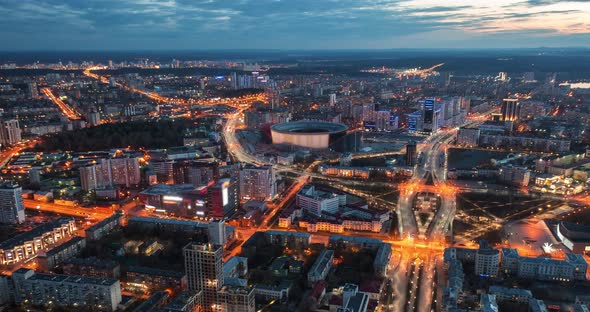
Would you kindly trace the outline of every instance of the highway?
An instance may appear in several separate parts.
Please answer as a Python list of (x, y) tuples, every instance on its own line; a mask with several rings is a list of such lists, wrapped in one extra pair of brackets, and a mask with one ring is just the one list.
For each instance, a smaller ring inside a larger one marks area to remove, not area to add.
[(71, 120), (76, 120), (80, 119), (81, 114), (78, 112), (73, 108), (64, 102), (58, 97), (55, 96), (50, 88), (46, 87), (47, 88), (42, 88), (41, 90), (45, 96), (46, 96), (61, 110), (63, 114)]

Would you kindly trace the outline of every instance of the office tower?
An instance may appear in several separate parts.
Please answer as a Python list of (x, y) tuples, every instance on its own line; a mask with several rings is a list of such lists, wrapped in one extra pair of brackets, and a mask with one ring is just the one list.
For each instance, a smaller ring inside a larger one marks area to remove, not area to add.
[(188, 290), (192, 292), (203, 291), (203, 311), (215, 311), (218, 300), (218, 295), (223, 285), (223, 247), (220, 245), (190, 243), (183, 248), (185, 264), (185, 268), (188, 282)]
[(274, 172), (272, 166), (263, 166), (259, 167), (251, 166), (246, 166), (240, 170), (239, 179), (240, 198), (243, 200), (247, 200), (251, 199), (256, 200), (266, 200), (275, 196), (276, 192), (276, 186)]
[(226, 242), (225, 227), (225, 221), (223, 220), (213, 220), (215, 221), (211, 221), (208, 225), (209, 243), (216, 245), (219, 245), (224, 246)]
[(113, 68), (113, 61), (111, 60), (108, 61), (108, 66), (109, 68)]
[(21, 132), (18, 121), (14, 119), (10, 120), (0, 121), (0, 142), (3, 146), (16, 144), (21, 141)]
[(424, 123), (427, 124), (432, 124), (434, 120), (434, 116), (435, 100), (434, 98), (429, 98), (424, 100), (423, 108), (424, 110)]
[(417, 154), (417, 146), (416, 142), (411, 141), (406, 147), (406, 166), (413, 166), (416, 164)]
[(22, 196), (22, 188), (19, 186), (6, 183), (0, 186), (0, 223), (19, 224), (25, 222), (25, 214), (23, 201)]
[(332, 93), (329, 96), (329, 104), (331, 107), (335, 106), (336, 102), (336, 94)]
[(216, 183), (208, 188), (207, 192), (208, 198), (207, 204), (208, 204), (210, 213), (214, 216), (222, 218), (227, 217), (234, 213), (238, 206), (238, 186), (236, 181), (230, 178), (220, 180)]
[(501, 112), (501, 121), (515, 121), (517, 120), (519, 115), (520, 115), (520, 103), (518, 99), (504, 99), (502, 103)]

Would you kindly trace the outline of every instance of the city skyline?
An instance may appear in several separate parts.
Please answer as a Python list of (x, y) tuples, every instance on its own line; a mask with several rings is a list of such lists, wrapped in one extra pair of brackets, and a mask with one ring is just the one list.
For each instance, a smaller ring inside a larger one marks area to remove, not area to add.
[(26, 0), (16, 3), (0, 0), (0, 12), (4, 17), (0, 24), (0, 40), (6, 44), (0, 49), (7, 51), (30, 50), (162, 50), (257, 49), (382, 49), (415, 48), (507, 48), (589, 46), (583, 42), (590, 42), (590, 26), (583, 20), (590, 12), (590, 3), (583, 1), (519, 0), (485, 1), (457, 1), (443, 5), (435, 1), (397, 0), (295, 1), (241, 1), (211, 0), (198, 2), (177, 0), (160, 1), (144, 0), (112, 1), (48, 1)]

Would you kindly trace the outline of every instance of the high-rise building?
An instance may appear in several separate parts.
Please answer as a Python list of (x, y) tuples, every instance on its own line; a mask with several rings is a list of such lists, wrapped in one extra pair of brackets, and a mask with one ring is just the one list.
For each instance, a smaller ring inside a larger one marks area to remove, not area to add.
[(82, 189), (86, 191), (102, 188), (111, 187), (115, 185), (123, 185), (127, 187), (141, 183), (141, 176), (138, 158), (113, 158), (111, 159), (102, 159), (97, 164), (93, 164), (79, 169)]
[(275, 196), (276, 192), (276, 184), (274, 172), (272, 166), (262, 166), (258, 167), (254, 166), (246, 166), (240, 170), (239, 181), (240, 199), (245, 200), (267, 200)]
[(0, 223), (19, 224), (25, 222), (25, 213), (23, 201), (22, 196), (22, 189), (19, 185), (5, 184), (0, 186)]
[(223, 218), (231, 215), (237, 208), (239, 203), (238, 196), (238, 189), (237, 182), (230, 178), (220, 180), (216, 183), (208, 188), (207, 192), (208, 198), (207, 204), (208, 204), (210, 212), (213, 216)]
[(19, 122), (14, 119), (12, 120), (6, 120), (0, 122), (0, 142), (3, 146), (16, 144), (21, 141), (21, 131), (19, 126)]
[(416, 165), (417, 155), (417, 146), (416, 142), (413, 142), (413, 141), (406, 145), (406, 158), (405, 156), (406, 162), (406, 166), (412, 166)]
[(36, 82), (30, 82), (27, 84), (29, 97), (30, 97), (34, 99), (38, 98), (39, 96), (38, 90)]
[(219, 293), (223, 285), (223, 248), (221, 245), (205, 244), (199, 244), (191, 243), (183, 248), (184, 253), (185, 267), (188, 284), (188, 290), (192, 292), (203, 291), (203, 311), (217, 311), (216, 307), (218, 303)]
[(141, 178), (138, 158), (113, 158), (108, 160), (108, 165), (110, 166), (110, 170), (112, 179), (112, 183), (115, 185), (123, 185), (128, 187), (132, 185), (136, 185), (141, 182)]
[(501, 112), (501, 121), (516, 121), (518, 118), (520, 114), (520, 103), (518, 99), (504, 99), (502, 103)]
[(336, 95), (335, 93), (331, 93), (329, 96), (329, 104), (331, 107), (335, 106), (337, 99), (336, 100)]
[(225, 221), (223, 220), (216, 220), (209, 222), (208, 227), (209, 241), (211, 244), (224, 246), (226, 242), (225, 225)]

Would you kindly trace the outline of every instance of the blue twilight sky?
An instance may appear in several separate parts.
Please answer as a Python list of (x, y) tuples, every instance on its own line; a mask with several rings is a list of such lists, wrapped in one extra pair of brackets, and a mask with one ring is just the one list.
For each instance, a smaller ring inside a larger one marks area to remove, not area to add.
[(376, 49), (399, 48), (497, 48), (555, 46), (590, 46), (590, 1), (578, 0), (563, 1), (547, 0), (136, 0), (0, 0), (0, 50), (134, 50), (157, 49), (165, 50), (184, 49)]

